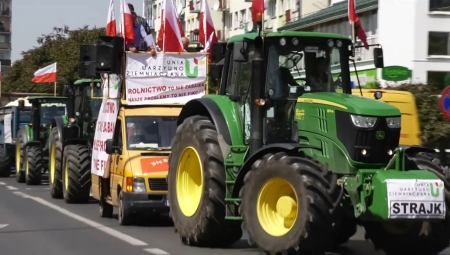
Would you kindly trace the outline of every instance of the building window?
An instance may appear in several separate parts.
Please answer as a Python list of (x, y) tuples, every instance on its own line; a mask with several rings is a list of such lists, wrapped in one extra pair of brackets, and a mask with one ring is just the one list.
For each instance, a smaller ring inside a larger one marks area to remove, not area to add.
[(0, 35), (0, 43), (5, 43), (6, 41), (6, 37), (4, 35)]
[(428, 71), (427, 74), (427, 84), (432, 85), (439, 89), (443, 89), (448, 86), (450, 85), (450, 72), (436, 71)]
[(429, 11), (432, 12), (450, 12), (450, 0), (430, 0), (429, 5)]
[(268, 4), (267, 11), (268, 15), (272, 18), (275, 18), (276, 16), (276, 1), (272, 0), (270, 0)]
[(239, 26), (239, 20), (238, 16), (239, 18), (238, 12), (235, 12), (234, 15), (234, 19), (233, 26), (236, 30)]
[(450, 42), (449, 38), (450, 34), (449, 32), (429, 32), (428, 41), (428, 55), (450, 55), (450, 47), (449, 42)]

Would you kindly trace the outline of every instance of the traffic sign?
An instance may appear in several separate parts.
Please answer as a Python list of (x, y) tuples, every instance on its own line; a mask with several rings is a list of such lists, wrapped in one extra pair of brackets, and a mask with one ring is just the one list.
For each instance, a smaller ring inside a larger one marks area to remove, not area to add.
[(444, 117), (450, 120), (450, 86), (448, 86), (441, 92), (441, 96), (439, 100), (439, 108)]

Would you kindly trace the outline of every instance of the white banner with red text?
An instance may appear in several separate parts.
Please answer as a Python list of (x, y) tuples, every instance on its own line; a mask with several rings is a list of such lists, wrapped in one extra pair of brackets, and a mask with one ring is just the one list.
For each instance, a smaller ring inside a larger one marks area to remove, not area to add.
[(120, 78), (115, 75), (110, 75), (109, 81), (107, 77), (102, 77), (103, 81), (103, 98), (96, 124), (96, 128), (94, 138), (91, 165), (91, 173), (100, 176), (104, 176), (105, 170), (109, 169), (107, 163), (110, 156), (106, 152), (106, 139), (112, 139), (114, 134), (115, 126), (119, 109), (119, 100), (120, 96), (119, 91)]
[(206, 94), (207, 70), (207, 54), (203, 53), (180, 53), (182, 54), (170, 53), (158, 54), (154, 57), (148, 54), (128, 53), (127, 59), (125, 79), (126, 85), (126, 99), (128, 105), (174, 104), (184, 104), (190, 100), (199, 98)]

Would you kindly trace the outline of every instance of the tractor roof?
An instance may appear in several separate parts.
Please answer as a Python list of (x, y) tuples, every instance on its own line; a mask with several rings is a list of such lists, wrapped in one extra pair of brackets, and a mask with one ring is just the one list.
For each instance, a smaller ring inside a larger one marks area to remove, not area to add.
[(31, 103), (35, 102), (46, 103), (57, 103), (64, 102), (69, 98), (65, 97), (61, 97), (43, 96), (31, 96), (26, 99)]
[(74, 85), (78, 85), (82, 84), (89, 83), (89, 84), (93, 82), (96, 83), (100, 83), (103, 81), (100, 79), (80, 79), (76, 81), (75, 80)]
[[(266, 38), (275, 37), (305, 37), (326, 38), (335, 39), (346, 40), (350, 40), (349, 38), (343, 35), (331, 33), (310, 32), (296, 31), (281, 31), (277, 32), (273, 32), (267, 33), (265, 35)], [(236, 35), (231, 37), (228, 41), (228, 43), (242, 42), (245, 40), (254, 40), (258, 35), (258, 33), (245, 33), (247, 34)]]

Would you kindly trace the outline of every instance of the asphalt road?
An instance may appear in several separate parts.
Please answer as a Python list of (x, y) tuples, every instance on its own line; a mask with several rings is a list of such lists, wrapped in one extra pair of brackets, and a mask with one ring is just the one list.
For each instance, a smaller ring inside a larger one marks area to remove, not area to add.
[[(106, 219), (98, 217), (98, 206), (93, 200), (91, 204), (77, 205), (66, 204), (61, 200), (50, 199), (48, 185), (30, 186), (16, 183), (14, 177), (4, 179), (0, 179), (0, 248), (2, 254), (17, 255), (29, 254), (38, 255), (90, 255), (107, 254), (111, 255), (128, 254), (139, 255), (143, 254), (166, 255), (260, 255), (257, 250), (248, 246), (245, 234), (242, 240), (229, 249), (220, 249), (194, 248), (182, 245), (178, 236), (174, 232), (169, 220), (163, 218), (151, 221), (138, 222), (135, 226), (120, 227), (116, 219)], [(342, 255), (384, 255), (384, 253), (374, 251), (372, 244), (364, 239), (364, 230), (360, 230), (337, 254)], [(450, 254), (450, 249), (449, 250), (441, 254)]]

